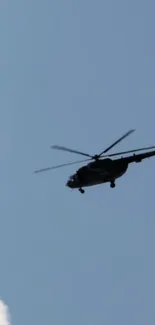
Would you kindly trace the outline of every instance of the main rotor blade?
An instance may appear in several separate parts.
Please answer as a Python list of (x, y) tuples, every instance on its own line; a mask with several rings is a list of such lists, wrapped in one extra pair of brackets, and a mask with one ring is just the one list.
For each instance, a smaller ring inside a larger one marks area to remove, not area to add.
[(50, 147), (53, 149), (61, 150), (65, 151), (78, 154), (92, 158), (92, 156), (86, 153), (84, 153), (80, 151), (75, 150), (62, 146), (54, 145)]
[(85, 161), (89, 161), (92, 159), (84, 159), (86, 160), (77, 161), (69, 163), (59, 165), (51, 167), (49, 167), (41, 169), (34, 171), (34, 173), (38, 173), (47, 171), (63, 167), (76, 164), (78, 163), (87, 162)]
[(126, 151), (112, 154), (104, 156), (105, 158), (106, 156), (109, 157), (125, 154), (132, 153), (140, 151), (147, 150), (155, 148), (155, 146), (151, 146), (153, 147), (148, 147), (132, 150)]
[(99, 158), (100, 157), (105, 153), (107, 152), (117, 144), (127, 137), (128, 136), (136, 130), (132, 129), (130, 130), (121, 137), (110, 146), (104, 150), (104, 151), (99, 154)]

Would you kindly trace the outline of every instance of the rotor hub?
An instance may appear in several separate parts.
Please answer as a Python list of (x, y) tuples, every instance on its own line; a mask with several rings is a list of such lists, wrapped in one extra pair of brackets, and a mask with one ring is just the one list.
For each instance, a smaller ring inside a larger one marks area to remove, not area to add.
[(96, 154), (96, 156), (95, 154), (92, 158), (97, 161), (98, 159), (99, 161), (100, 156)]

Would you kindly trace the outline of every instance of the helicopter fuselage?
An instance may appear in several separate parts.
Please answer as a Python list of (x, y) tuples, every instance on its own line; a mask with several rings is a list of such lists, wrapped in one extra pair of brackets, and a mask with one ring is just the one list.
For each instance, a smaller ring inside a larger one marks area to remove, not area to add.
[(110, 182), (110, 183), (114, 183), (116, 179), (124, 175), (128, 168), (128, 162), (127, 162), (123, 159), (119, 159), (113, 160), (109, 158), (105, 159), (92, 162), (84, 166), (77, 170), (75, 174), (71, 176), (67, 182), (66, 186), (73, 189), (78, 188), (87, 187), (99, 184)]

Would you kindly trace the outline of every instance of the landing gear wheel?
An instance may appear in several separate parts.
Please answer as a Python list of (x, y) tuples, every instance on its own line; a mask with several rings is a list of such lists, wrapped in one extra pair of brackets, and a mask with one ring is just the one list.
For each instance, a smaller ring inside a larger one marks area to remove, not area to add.
[(115, 186), (116, 186), (114, 181), (112, 182), (111, 182), (110, 186), (111, 188), (115, 188)]
[(85, 192), (81, 187), (79, 190), (81, 194), (84, 194)]

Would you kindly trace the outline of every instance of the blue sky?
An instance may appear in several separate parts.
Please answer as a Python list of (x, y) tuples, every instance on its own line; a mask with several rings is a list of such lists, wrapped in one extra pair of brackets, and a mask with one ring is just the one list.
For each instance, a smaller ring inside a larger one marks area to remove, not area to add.
[(1, 266), (0, 297), (8, 304), (13, 324), (19, 325), (36, 324), (73, 325), (86, 324), (153, 325), (155, 321), (154, 298), (155, 294), (154, 229), (154, 178), (155, 158), (130, 167), (127, 174), (119, 180), (114, 191), (107, 185), (89, 188), (83, 196), (76, 191), (71, 191), (64, 186), (69, 176), (75, 172), (78, 165), (35, 176), (33, 170), (51, 165), (63, 163), (80, 158), (68, 153), (52, 151), (49, 145), (56, 144), (65, 145), (91, 153), (98, 153), (130, 128), (136, 128), (136, 132), (114, 149), (119, 151), (155, 144), (154, 114), (155, 94), (154, 90), (155, 84), (155, 51), (154, 38), (155, 22), (154, 17), (155, 5), (153, 1), (134, 0), (126, 1), (59, 0), (53, 1), (10, 0), (1, 2), (0, 19), (0, 37), (1, 41), (0, 62), (1, 66), (0, 83), (0, 143), (1, 147), (0, 218), (0, 246)]

